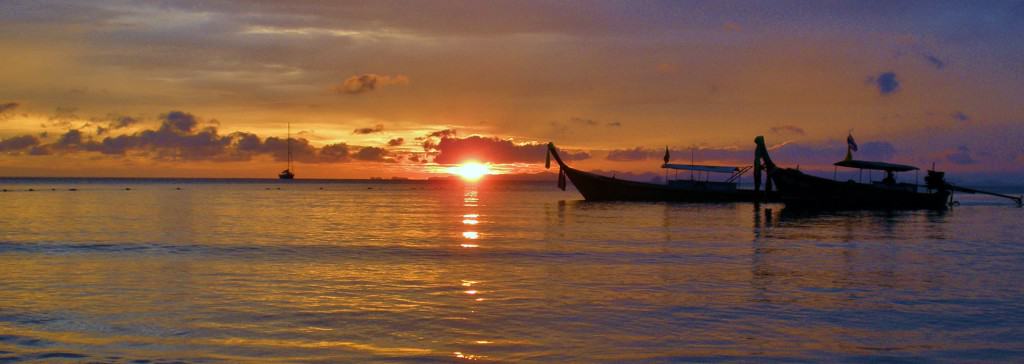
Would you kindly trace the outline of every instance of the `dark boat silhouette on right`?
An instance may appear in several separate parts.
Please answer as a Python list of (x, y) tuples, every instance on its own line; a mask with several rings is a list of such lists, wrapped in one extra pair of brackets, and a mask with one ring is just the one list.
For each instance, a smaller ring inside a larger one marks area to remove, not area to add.
[[(768, 183), (766, 190), (774, 183), (778, 198), (788, 206), (821, 209), (944, 209), (953, 204), (952, 193), (957, 192), (985, 194), (1014, 200), (1019, 207), (1023, 199), (1018, 196), (1013, 196), (956, 186), (945, 181), (945, 173), (928, 169), (924, 186), (913, 183), (897, 182), (894, 175), (898, 172), (916, 171), (918, 167), (884, 162), (856, 160), (852, 158), (851, 152), (857, 149), (852, 137), (848, 137), (848, 151), (846, 159), (833, 164), (837, 167), (884, 171), (886, 177), (880, 181), (870, 181), (866, 183), (859, 183), (852, 180), (842, 181), (809, 175), (793, 168), (780, 168), (773, 163), (768, 153), (763, 136), (757, 136), (755, 140), (755, 181), (759, 181), (759, 170), (764, 169), (767, 173)], [(755, 191), (760, 188), (760, 183), (755, 182)]]

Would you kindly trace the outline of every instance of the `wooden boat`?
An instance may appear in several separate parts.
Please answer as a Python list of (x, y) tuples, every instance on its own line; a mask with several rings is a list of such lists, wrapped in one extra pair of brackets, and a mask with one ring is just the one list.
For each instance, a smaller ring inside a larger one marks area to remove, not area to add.
[[(883, 180), (866, 183), (859, 183), (852, 180), (841, 181), (808, 175), (796, 169), (778, 167), (772, 162), (762, 137), (758, 136), (755, 140), (755, 182), (759, 179), (759, 171), (762, 167), (767, 171), (768, 181), (773, 182), (777, 189), (777, 195), (787, 206), (826, 209), (945, 209), (952, 203), (951, 196), (953, 191), (988, 194), (1012, 199), (1021, 205), (1021, 197), (1010, 196), (951, 185), (944, 180), (944, 172), (928, 170), (924, 186), (908, 183), (897, 183), (893, 173), (918, 170), (918, 167), (882, 162), (855, 160), (850, 157), (849, 151), (845, 160), (835, 163), (835, 167), (843, 167), (884, 171), (886, 176)], [(759, 190), (759, 183), (755, 183), (755, 190)]]
[(587, 201), (663, 201), (686, 202), (721, 202), (754, 201), (759, 197), (755, 191), (737, 188), (737, 181), (750, 167), (715, 166), (686, 164), (670, 164), (667, 157), (661, 168), (709, 173), (729, 173), (730, 175), (725, 181), (697, 180), (670, 180), (663, 184), (629, 181), (578, 170), (570, 167), (561, 159), (553, 143), (549, 143), (546, 167), (550, 168), (550, 158), (554, 158), (559, 167), (559, 187), (565, 190), (567, 177)]

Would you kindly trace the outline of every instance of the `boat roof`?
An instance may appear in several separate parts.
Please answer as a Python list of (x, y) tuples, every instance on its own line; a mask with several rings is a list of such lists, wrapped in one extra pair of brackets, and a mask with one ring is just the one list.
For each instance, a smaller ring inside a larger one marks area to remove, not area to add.
[(835, 166), (839, 166), (863, 169), (880, 170), (898, 172), (902, 172), (914, 170), (918, 170), (918, 168), (913, 166), (889, 163), (883, 162), (873, 161), (851, 160), (845, 160), (834, 163)]
[(706, 172), (727, 173), (733, 173), (739, 170), (739, 167), (727, 166), (698, 165), (688, 164), (671, 164), (667, 163), (662, 165), (662, 168), (682, 170), (702, 171)]

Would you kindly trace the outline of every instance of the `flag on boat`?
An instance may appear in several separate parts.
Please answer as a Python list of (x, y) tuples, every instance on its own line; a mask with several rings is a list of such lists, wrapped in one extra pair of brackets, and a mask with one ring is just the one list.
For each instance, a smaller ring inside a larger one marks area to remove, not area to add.
[(858, 147), (853, 137), (852, 138), (852, 134), (848, 134), (847, 142), (848, 144), (848, 148), (853, 151), (858, 151)]
[(558, 188), (559, 188), (564, 191), (566, 190), (567, 185), (565, 172), (560, 168), (559, 170), (558, 183)]
[(550, 148), (549, 148), (546, 153), (545, 164), (545, 169), (550, 169), (551, 155), (551, 153)]
[(663, 159), (666, 164), (670, 161), (670, 153), (668, 148), (666, 145), (665, 152)]

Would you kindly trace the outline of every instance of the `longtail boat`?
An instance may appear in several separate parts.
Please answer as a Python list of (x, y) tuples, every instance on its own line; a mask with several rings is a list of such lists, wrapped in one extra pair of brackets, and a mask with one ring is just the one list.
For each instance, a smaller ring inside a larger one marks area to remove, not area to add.
[[(809, 175), (793, 168), (780, 168), (773, 163), (769, 155), (762, 135), (755, 139), (755, 190), (760, 190), (760, 170), (764, 169), (768, 178), (767, 182), (776, 186), (778, 198), (788, 206), (830, 209), (944, 209), (952, 204), (952, 192), (979, 193), (1012, 199), (1020, 206), (1023, 198), (1017, 196), (1013, 196), (956, 186), (945, 181), (943, 172), (928, 169), (924, 186), (913, 183), (897, 182), (893, 173), (919, 170), (917, 167), (883, 162), (856, 160), (851, 158), (851, 149), (856, 148), (851, 135), (847, 140), (852, 148), (848, 149), (847, 158), (833, 164), (837, 167), (855, 168), (862, 170), (879, 170), (885, 172), (885, 178), (879, 181), (871, 181), (860, 183), (852, 180), (842, 181)], [(770, 190), (771, 186), (766, 186), (766, 190)]]
[[(647, 183), (620, 179), (583, 171), (572, 168), (563, 161), (553, 143), (549, 143), (546, 161), (547, 169), (551, 166), (550, 160), (553, 158), (559, 166), (559, 188), (566, 190), (566, 179), (573, 184), (587, 201), (662, 201), (685, 202), (722, 202), (755, 201), (759, 196), (754, 190), (738, 188), (739, 179), (752, 167), (721, 166), (669, 163), (668, 150), (662, 168), (669, 170), (682, 170), (705, 174), (703, 179), (680, 179), (670, 180), (666, 179), (665, 183)], [(707, 177), (711, 173), (728, 174), (724, 181), (714, 181)]]

